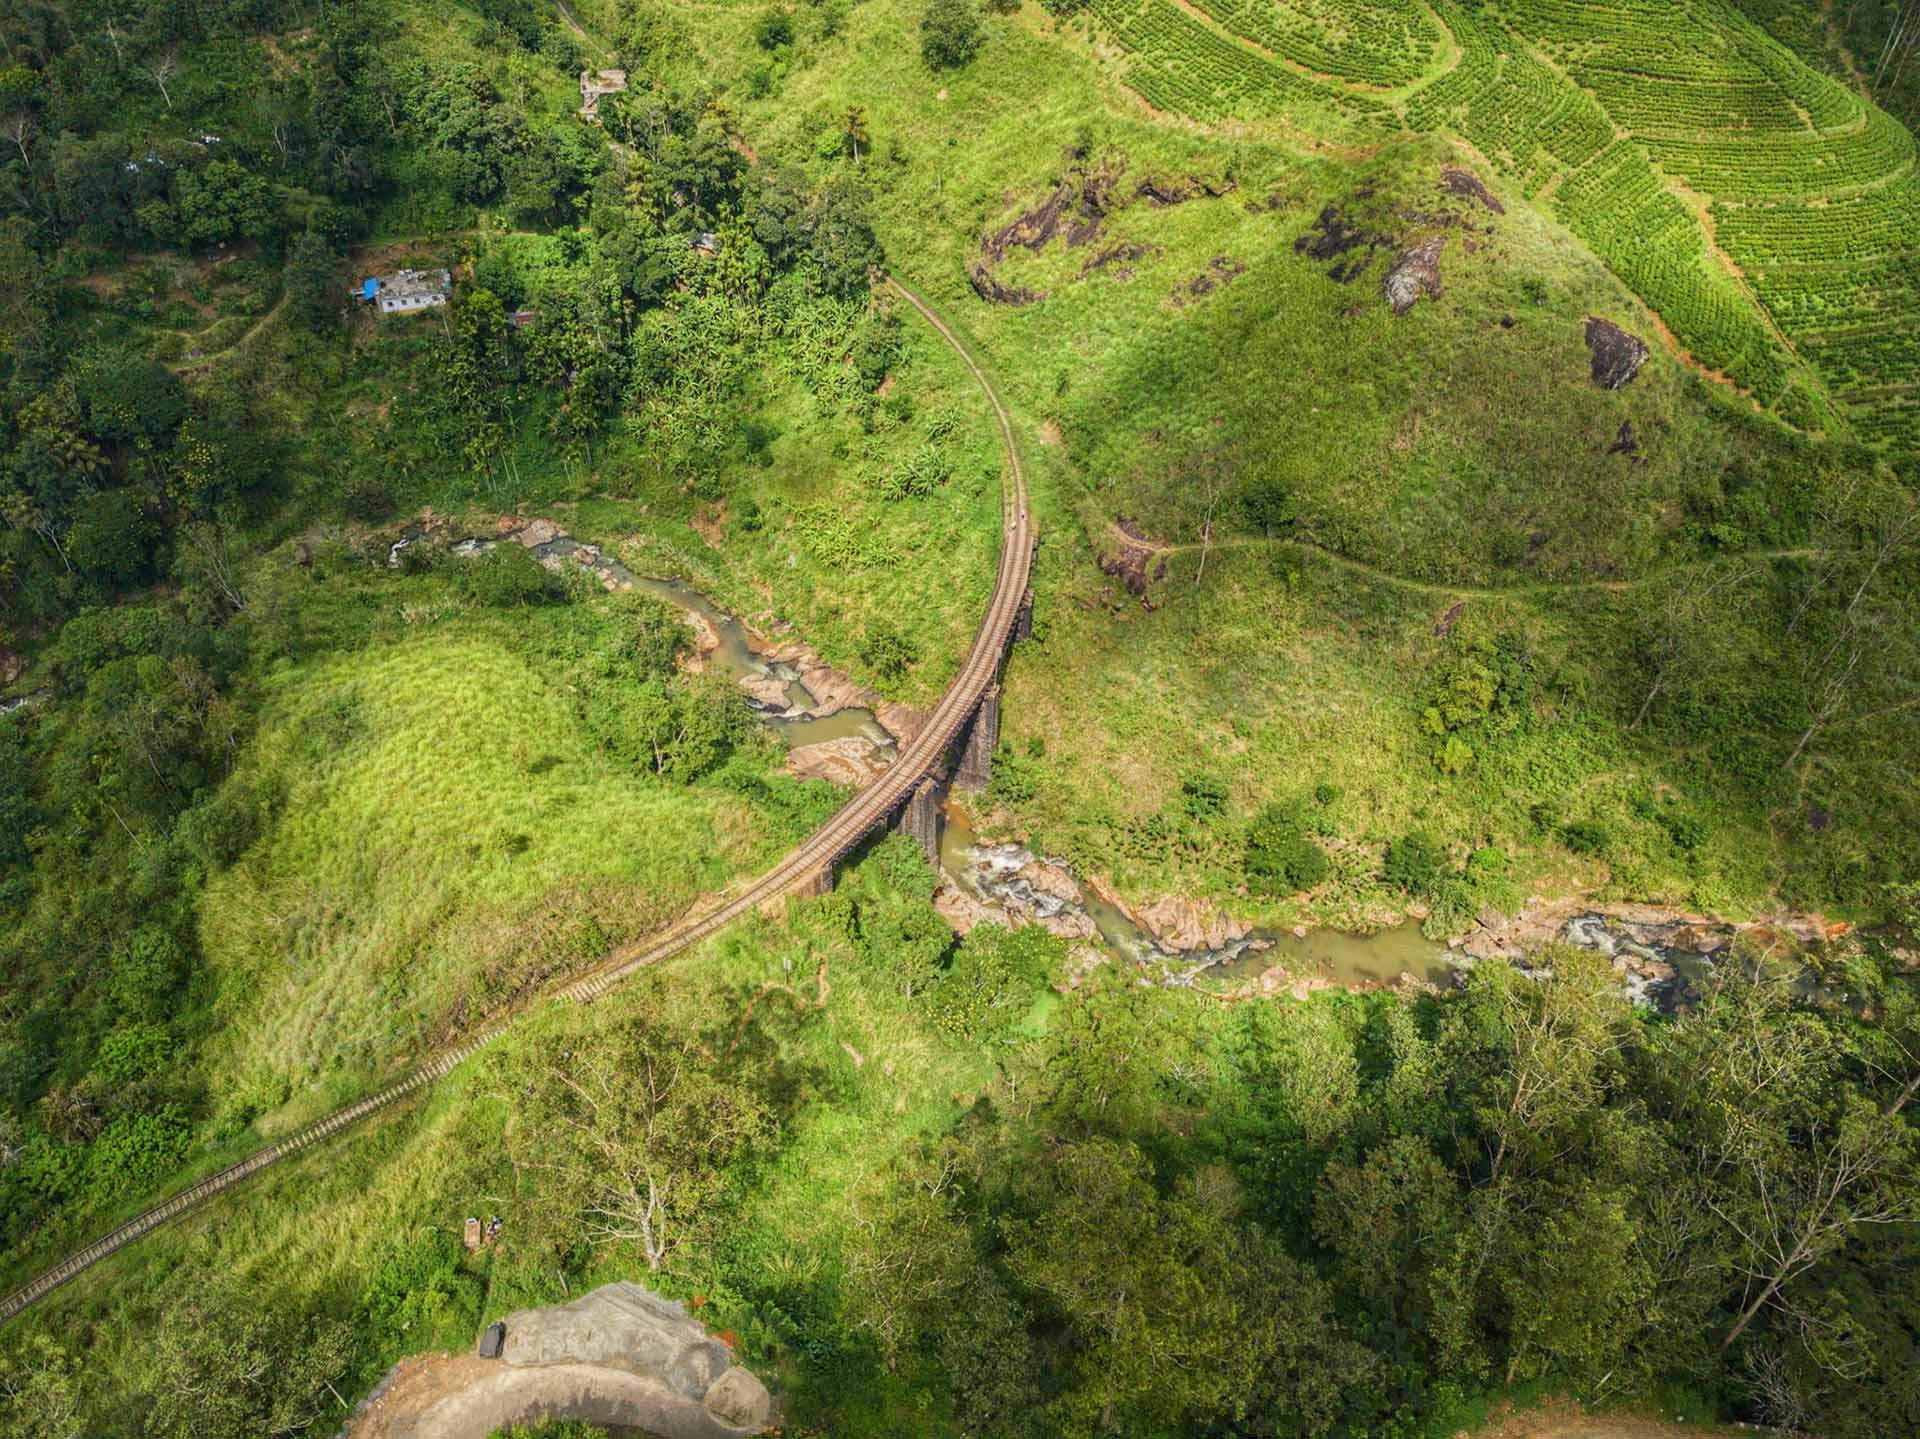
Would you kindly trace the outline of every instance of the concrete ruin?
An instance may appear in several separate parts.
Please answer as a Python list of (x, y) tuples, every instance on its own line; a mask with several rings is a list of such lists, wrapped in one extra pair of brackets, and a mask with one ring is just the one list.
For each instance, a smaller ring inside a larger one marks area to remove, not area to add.
[(733, 1363), (731, 1351), (676, 1303), (634, 1284), (621, 1282), (600, 1287), (572, 1303), (508, 1314), (499, 1359), (480, 1368), (472, 1380), (413, 1414), (387, 1416), (384, 1432), (394, 1439), (482, 1439), (512, 1425), (564, 1418), (641, 1431), (666, 1439), (741, 1439), (764, 1432), (774, 1417), (769, 1394), (757, 1376)]
[(621, 69), (598, 70), (582, 70), (580, 77), (582, 103), (579, 113), (591, 123), (600, 124), (598, 109), (600, 100), (607, 95), (623, 93), (628, 89), (627, 73)]

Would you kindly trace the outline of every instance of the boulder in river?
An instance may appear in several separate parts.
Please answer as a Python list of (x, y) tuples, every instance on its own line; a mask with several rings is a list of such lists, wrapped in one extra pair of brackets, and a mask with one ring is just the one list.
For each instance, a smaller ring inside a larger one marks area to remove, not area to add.
[(1140, 909), (1136, 916), (1138, 922), (1165, 949), (1183, 953), (1199, 950), (1218, 950), (1250, 934), (1250, 926), (1225, 914), (1209, 902), (1178, 896), (1169, 896)]
[(787, 682), (772, 675), (750, 674), (740, 678), (738, 685), (750, 698), (767, 707), (784, 711), (789, 705)]
[(926, 724), (928, 715), (926, 711), (918, 707), (899, 702), (885, 701), (873, 706), (876, 721), (893, 736), (898, 744), (902, 746), (909, 744)]
[(942, 884), (936, 891), (933, 898), (934, 908), (949, 925), (957, 935), (963, 937), (980, 924), (991, 923), (1008, 926), (1008, 917), (1005, 911), (984, 902), (955, 884)]
[(786, 771), (797, 778), (819, 778), (863, 788), (887, 768), (888, 760), (882, 748), (865, 735), (853, 735), (797, 746), (788, 753)]

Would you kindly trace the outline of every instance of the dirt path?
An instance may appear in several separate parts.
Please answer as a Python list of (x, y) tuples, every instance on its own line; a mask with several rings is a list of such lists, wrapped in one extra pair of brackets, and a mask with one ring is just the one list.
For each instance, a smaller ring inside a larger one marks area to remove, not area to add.
[(565, 24), (581, 40), (591, 46), (603, 59), (609, 52), (606, 46), (587, 31), (574, 14), (564, 0), (554, 0), (555, 6)]
[(227, 357), (249, 344), (272, 321), (284, 310), (290, 297), (284, 292), (279, 301), (259, 318), (255, 323), (228, 345), (217, 351), (204, 354), (174, 364), (169, 367), (176, 373), (185, 373)]
[[(1116, 522), (1109, 522), (1107, 529), (1112, 542), (1153, 556), (1198, 552), (1206, 547), (1215, 550), (1262, 547), (1286, 547), (1316, 555), (1342, 568), (1397, 587), (1441, 597), (1494, 599), (1573, 591), (1628, 591), (1696, 567), (1696, 563), (1675, 565), (1628, 580), (1577, 580), (1499, 587), (1479, 587), (1412, 580), (1371, 564), (1354, 560), (1312, 542), (1289, 537), (1239, 536), (1213, 541), (1210, 547), (1200, 542), (1168, 543), (1130, 533)], [(1739, 552), (1700, 563), (1723, 564), (1739, 560), (1763, 561), (1787, 558), (1808, 558), (1820, 552), (1809, 546)]]
[(1557, 1397), (1524, 1410), (1497, 1409), (1483, 1427), (1463, 1432), (1454, 1439), (1722, 1439), (1736, 1435), (1751, 1436), (1773, 1432), (1748, 1426), (1678, 1423), (1644, 1413), (1619, 1413), (1587, 1414), (1577, 1402)]

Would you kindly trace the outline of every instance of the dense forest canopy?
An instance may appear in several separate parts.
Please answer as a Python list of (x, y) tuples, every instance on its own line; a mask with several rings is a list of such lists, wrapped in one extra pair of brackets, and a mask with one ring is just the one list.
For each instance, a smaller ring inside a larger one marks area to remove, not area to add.
[[(1912, 385), (1827, 380), (1906, 353), (1877, 306), (1919, 288), (1910, 244), (1832, 308), (1868, 334), (1854, 361), (1748, 315), (1737, 376), (1687, 351), (1657, 307), (1696, 280), (1713, 324), (1736, 269), (1638, 264), (1554, 168), (1589, 118), (1526, 41), (1533, 0), (1436, 6), (1431, 25), (1359, 0), (1248, 7), (892, 0), (698, 6), (532, 0), (19, 0), (0, 8), (0, 1256), (9, 1289), (145, 1206), (504, 1019), (508, 1036), (414, 1101), (125, 1252), (0, 1330), (0, 1436), (329, 1434), (395, 1361), (619, 1277), (686, 1299), (775, 1390), (792, 1428), (850, 1435), (1445, 1435), (1541, 1395), (1859, 1439), (1920, 1429), (1920, 790), (1920, 463), (1892, 424)], [(773, 862), (824, 821), (848, 790), (798, 773), (773, 729), (803, 672), (910, 710), (956, 672), (992, 580), (1007, 460), (980, 385), (1005, 393), (1042, 521), (1032, 635), (1013, 648), (991, 785), (965, 805), (1086, 922), (955, 924), (954, 882), (904, 837), (874, 837), (823, 895), (758, 915), (587, 1009), (539, 1004), (551, 988)], [(1553, 940), (1427, 983), (1222, 985), (1130, 960), (1096, 931), (1090, 895), (1121, 913), (1246, 914), (1267, 942), (1312, 925), (1459, 941), (1565, 897), (1723, 926), (1733, 938), (1646, 1005), (1622, 988), (1629, 961)], [(1726, 87), (1789, 119), (1843, 84), (1866, 142), (1916, 115), (1915, 7), (1711, 1), (1688, 13), (1784, 87)], [(676, 607), (621, 587), (627, 573), (698, 584), (773, 654), (750, 703)], [(1420, 109), (1425, 59), (1457, 52), (1464, 76), (1531, 76), (1533, 110)], [(1583, 337), (1599, 315), (1651, 340), (1639, 378), (1603, 388)], [(381, 318), (362, 282), (408, 268), (451, 275), (446, 304)], [(1289, 45), (1348, 109), (1259, 110)], [(1382, 274), (1440, 236), (1441, 266), (1409, 315), (1382, 302)], [(891, 266), (954, 322), (951, 349), (877, 280)], [(1704, 224), (1716, 200), (1675, 185), (1645, 212)], [(482, 1205), (506, 1218), (499, 1242), (465, 1247), (459, 1221)], [(582, 115), (581, 72), (615, 68), (626, 80)], [(1787, 297), (1819, 257), (1746, 287)], [(1843, 200), (1901, 205), (1878, 179)]]

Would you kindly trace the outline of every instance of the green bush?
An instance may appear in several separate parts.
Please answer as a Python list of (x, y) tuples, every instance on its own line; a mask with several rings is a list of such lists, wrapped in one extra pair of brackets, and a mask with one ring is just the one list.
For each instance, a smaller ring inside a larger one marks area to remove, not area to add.
[(503, 608), (541, 603), (555, 597), (559, 591), (554, 579), (528, 550), (516, 543), (500, 543), (486, 553), (467, 562), (462, 575), (466, 591), (476, 602), (489, 607)]
[(1225, 810), (1230, 791), (1228, 784), (1217, 776), (1197, 771), (1182, 780), (1182, 802), (1184, 810), (1193, 819), (1203, 822), (1219, 817)]
[(1249, 829), (1243, 863), (1250, 888), (1255, 894), (1274, 895), (1291, 894), (1312, 888), (1326, 877), (1332, 868), (1326, 853), (1307, 836), (1303, 819), (1296, 805), (1276, 804), (1267, 807)]
[(1444, 850), (1431, 835), (1423, 831), (1412, 831), (1387, 845), (1383, 866), (1383, 876), (1387, 882), (1410, 896), (1418, 898), (1430, 896), (1449, 867)]
[(166, 1029), (156, 1024), (142, 1021), (118, 1026), (103, 1038), (94, 1058), (92, 1072), (97, 1079), (110, 1088), (132, 1083), (159, 1072), (166, 1067), (172, 1053), (172, 1040)]
[(1562, 842), (1571, 852), (1582, 855), (1597, 855), (1606, 849), (1610, 840), (1610, 834), (1606, 826), (1596, 821), (1579, 821), (1561, 826), (1559, 834)]
[(213, 798), (189, 811), (179, 821), (177, 832), (180, 838), (208, 870), (227, 868), (257, 840), (265, 827), (266, 807), (260, 795), (249, 785), (235, 779), (222, 786)]
[(773, 51), (790, 46), (794, 38), (794, 27), (791, 15), (783, 9), (775, 7), (763, 13), (755, 23), (753, 32), (756, 44), (763, 50)]
[(927, 64), (934, 69), (950, 69), (962, 67), (972, 60), (984, 43), (986, 37), (973, 0), (931, 0), (921, 20), (922, 54)]
[(1677, 848), (1687, 851), (1697, 850), (1704, 844), (1709, 836), (1709, 828), (1705, 821), (1695, 815), (1683, 812), (1665, 811), (1657, 815), (1657, 821)]
[(868, 627), (859, 648), (860, 659), (883, 681), (899, 681), (921, 657), (917, 644), (889, 623), (882, 621)]
[(391, 1241), (374, 1259), (373, 1270), (360, 1297), (360, 1327), (376, 1336), (381, 1347), (421, 1346), (439, 1339), (465, 1342), (479, 1326), (486, 1288), (479, 1277), (465, 1269), (462, 1243), (450, 1230), (424, 1227), (411, 1237)]
[(129, 1016), (162, 1015), (185, 974), (186, 960), (177, 941), (169, 931), (152, 925), (136, 928), (114, 949), (107, 969), (106, 994), (116, 1009)]
[(105, 1203), (125, 1193), (151, 1191), (186, 1157), (192, 1132), (185, 1114), (176, 1104), (166, 1103), (146, 1113), (123, 1115), (111, 1121), (88, 1148), (85, 1185), (95, 1201)]
[(990, 798), (1004, 805), (1019, 805), (1032, 800), (1036, 792), (1040, 773), (1040, 765), (1036, 759), (1003, 743), (994, 753), (988, 790)]
[(953, 1038), (977, 1042), (1004, 1037), (1028, 1011), (1036, 994), (1065, 959), (1066, 942), (1034, 924), (1011, 930), (995, 923), (976, 926), (962, 939), (947, 968), (928, 996), (934, 1024)]

